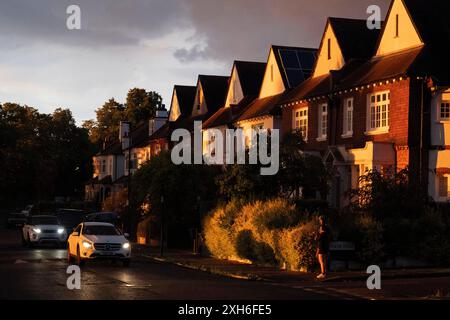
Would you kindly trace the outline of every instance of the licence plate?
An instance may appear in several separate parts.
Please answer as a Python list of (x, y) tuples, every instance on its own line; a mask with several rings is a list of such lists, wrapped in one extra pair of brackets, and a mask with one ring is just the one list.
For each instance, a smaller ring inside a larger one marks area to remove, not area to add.
[(115, 254), (112, 252), (101, 252), (101, 255), (107, 256), (111, 256)]

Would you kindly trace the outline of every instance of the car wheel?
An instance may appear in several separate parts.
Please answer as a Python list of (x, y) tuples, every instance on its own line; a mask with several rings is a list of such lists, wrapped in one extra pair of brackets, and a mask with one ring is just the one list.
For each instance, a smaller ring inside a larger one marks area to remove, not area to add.
[(124, 260), (123, 261), (123, 266), (126, 267), (130, 267), (131, 261), (130, 259), (126, 259)]
[(31, 249), (32, 248), (34, 247), (34, 243), (30, 240), (30, 236), (28, 233), (28, 238), (26, 239), (28, 239), (27, 243), (28, 241), (28, 245)]
[(23, 234), (23, 231), (21, 234), (22, 244), (22, 246), (26, 247), (27, 246), (27, 242)]
[(80, 250), (78, 246), (77, 248), (77, 265), (79, 266), (83, 266), (85, 262), (81, 257)]

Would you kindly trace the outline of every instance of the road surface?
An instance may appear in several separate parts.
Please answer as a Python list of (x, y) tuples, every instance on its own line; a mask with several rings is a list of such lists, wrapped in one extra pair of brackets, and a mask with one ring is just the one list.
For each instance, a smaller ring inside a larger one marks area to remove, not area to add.
[(79, 300), (116, 299), (135, 300), (139, 299), (154, 300), (168, 299), (173, 300), (242, 300), (283, 300), (338, 299), (425, 299), (449, 297), (450, 278), (407, 279), (382, 281), (382, 290), (368, 290), (364, 282), (332, 283), (320, 283), (309, 285), (298, 283), (270, 283), (233, 279), (214, 275), (144, 258), (135, 258), (130, 268), (125, 268), (119, 263), (114, 264), (106, 261), (89, 263), (81, 269), (81, 290), (69, 290), (66, 284), (68, 276), (65, 250), (50, 247), (42, 248), (25, 248), (21, 245), (19, 229), (8, 230), (0, 227), (0, 299), (74, 299)]

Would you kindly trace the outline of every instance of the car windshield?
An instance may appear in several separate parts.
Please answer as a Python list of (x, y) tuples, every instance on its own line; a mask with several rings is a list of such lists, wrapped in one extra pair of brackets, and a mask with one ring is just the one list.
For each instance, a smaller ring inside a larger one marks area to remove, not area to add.
[(121, 234), (115, 227), (111, 226), (85, 226), (82, 232), (86, 235), (97, 235), (114, 236), (121, 235)]
[(56, 217), (33, 217), (31, 220), (31, 224), (34, 225), (58, 225), (58, 221)]

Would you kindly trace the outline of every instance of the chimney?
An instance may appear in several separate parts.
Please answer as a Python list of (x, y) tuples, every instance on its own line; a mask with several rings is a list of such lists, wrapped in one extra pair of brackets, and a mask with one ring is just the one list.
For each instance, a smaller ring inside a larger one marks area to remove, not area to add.
[(155, 114), (155, 117), (149, 120), (149, 136), (150, 136), (155, 132), (161, 128), (167, 121), (168, 119), (168, 112), (165, 110), (157, 110)]

